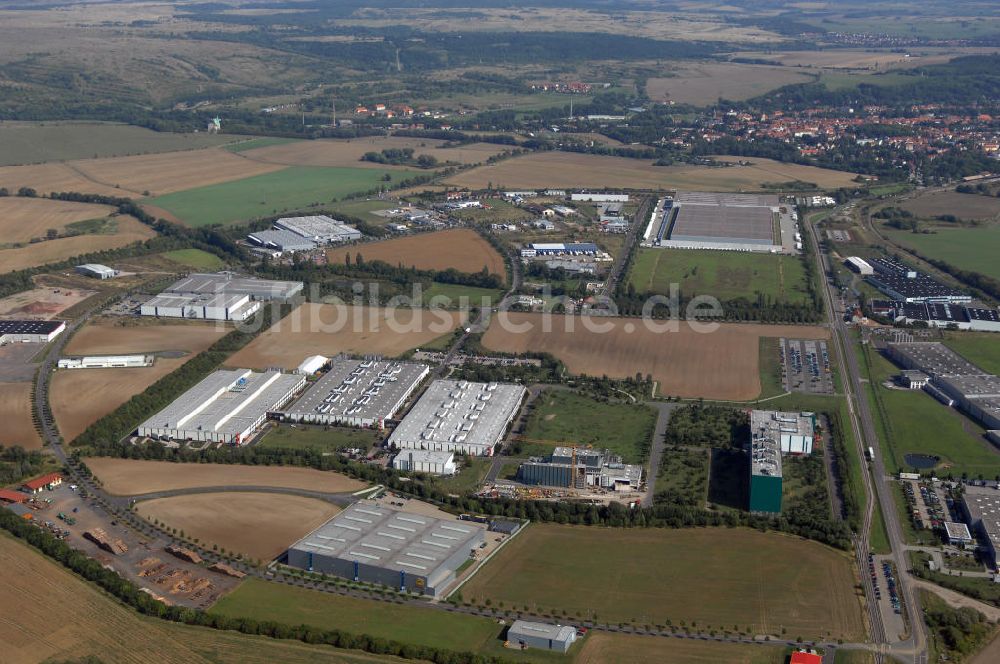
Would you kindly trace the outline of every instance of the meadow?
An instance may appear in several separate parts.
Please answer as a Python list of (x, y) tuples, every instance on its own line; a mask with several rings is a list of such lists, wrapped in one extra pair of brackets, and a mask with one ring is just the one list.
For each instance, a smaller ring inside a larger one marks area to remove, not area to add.
[(682, 296), (709, 295), (724, 300), (744, 298), (754, 302), (759, 294), (776, 302), (807, 303), (809, 299), (805, 270), (801, 259), (793, 256), (744, 252), (728, 252), (704, 250), (677, 250), (657, 248), (639, 248), (628, 278), (638, 293), (670, 294), (671, 284), (678, 284)]
[(739, 628), (752, 634), (786, 634), (790, 638), (857, 638), (863, 636), (863, 623), (849, 555), (812, 542), (774, 533), (762, 533), (746, 529), (615, 529), (535, 524), (509, 543), (460, 590), (464, 599), (483, 603), (488, 597), (494, 606), (509, 606), (590, 618), (609, 623), (634, 621), (638, 624), (680, 624), (681, 620), (702, 630)]
[(989, 373), (1000, 374), (1000, 336), (994, 333), (960, 332), (946, 332), (943, 343), (963, 357)]
[(960, 269), (978, 272), (995, 279), (1000, 279), (1000, 264), (996, 259), (996, 247), (1000, 246), (1000, 223), (976, 227), (950, 227), (936, 226), (933, 234), (924, 234), (893, 230), (883, 226), (881, 231), (898, 244), (911, 248), (924, 256), (944, 261)]
[(276, 425), (256, 445), (262, 449), (286, 449), (332, 451), (349, 448), (369, 449), (383, 437), (376, 430), (334, 426)]
[(590, 634), (578, 657), (574, 660), (576, 664), (604, 664), (615, 661), (616, 657), (627, 652), (629, 664), (718, 664), (723, 661), (729, 664), (783, 664), (787, 661), (786, 649), (781, 646), (720, 643), (711, 643), (690, 639), (665, 639), (657, 637), (604, 633)]
[[(354, 168), (290, 167), (273, 167), (281, 170), (227, 182), (180, 191), (149, 199), (150, 204), (166, 211), (186, 224), (194, 227), (245, 220), (299, 210), (330, 202), (345, 195), (391, 185), (419, 173), (413, 171)], [(383, 180), (383, 173), (388, 174), (390, 180)], [(250, 164), (260, 163), (242, 160)]]
[(223, 268), (224, 264), (222, 260), (213, 254), (207, 252), (200, 249), (182, 249), (165, 252), (161, 255), (168, 260), (178, 265), (204, 271), (215, 271)]

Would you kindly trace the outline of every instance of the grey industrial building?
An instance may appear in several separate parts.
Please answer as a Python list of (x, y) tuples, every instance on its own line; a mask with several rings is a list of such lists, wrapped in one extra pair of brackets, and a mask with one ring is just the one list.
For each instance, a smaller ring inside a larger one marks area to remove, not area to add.
[(66, 327), (65, 321), (28, 320), (0, 320), (0, 345), (11, 343), (47, 343), (64, 331)]
[(267, 301), (273, 300), (286, 301), (301, 293), (304, 288), (304, 282), (268, 280), (237, 276), (229, 272), (218, 273), (194, 273), (180, 279), (163, 292), (185, 295), (214, 295), (218, 294), (235, 295), (249, 295), (252, 300)]
[(246, 294), (187, 294), (163, 293), (154, 297), (140, 305), (140, 314), (144, 316), (229, 321), (244, 321), (252, 317), (261, 308), (261, 303), (253, 300)]
[(894, 300), (910, 303), (970, 303), (972, 298), (970, 294), (943, 284), (927, 274), (918, 271), (902, 263), (886, 258), (875, 258), (867, 260), (875, 272), (866, 276), (866, 280)]
[(88, 264), (76, 265), (75, 271), (82, 275), (103, 280), (116, 277), (119, 273), (117, 270), (101, 264)]
[(655, 214), (650, 223), (656, 226), (652, 243), (656, 246), (679, 248), (769, 252), (781, 252), (783, 247), (776, 241), (775, 220), (779, 210), (779, 198), (773, 195), (709, 193), (705, 192), (678, 192), (673, 199), (663, 199), (657, 209), (660, 214)]
[(383, 426), (385, 421), (395, 416), (429, 371), (429, 366), (424, 364), (374, 358), (358, 359), (339, 357), (332, 361), (331, 368), (316, 381), (302, 397), (282, 412), (282, 419), (290, 421), (323, 424), (343, 424), (362, 427)]
[(997, 568), (997, 553), (1000, 548), (1000, 490), (995, 488), (967, 486), (962, 499), (962, 508), (971, 530), (975, 531), (979, 536), (987, 553), (988, 560), (993, 569)]
[(762, 433), (751, 431), (750, 451), (751, 455), (749, 493), (749, 511), (757, 513), (777, 514), (781, 512), (783, 485), (783, 475), (781, 457), (780, 441), (768, 432)]
[(282, 253), (289, 253), (299, 251), (309, 251), (317, 248), (317, 244), (312, 240), (287, 230), (272, 229), (254, 232), (247, 235), (247, 239), (253, 244)]
[(215, 371), (179, 397), (166, 408), (144, 422), (137, 429), (137, 435), (163, 439), (207, 441), (238, 445), (247, 442), (265, 421), (269, 413), (279, 411), (305, 383), (305, 376), (271, 371), (260, 373), (245, 369)]
[(751, 443), (767, 438), (777, 442), (781, 453), (788, 454), (811, 454), (812, 450), (816, 425), (815, 415), (810, 412), (787, 412), (760, 410), (751, 410), (750, 417)]
[(912, 324), (923, 323), (929, 327), (950, 328), (962, 330), (1000, 332), (1000, 310), (963, 303), (937, 302), (909, 302), (893, 301), (885, 302), (879, 301), (877, 310), (874, 300), (872, 306), (873, 312), (887, 317), (898, 323)]
[(287, 231), (312, 241), (317, 245), (334, 244), (360, 240), (363, 234), (354, 227), (325, 215), (310, 215), (297, 217), (281, 218), (274, 222), (274, 229)]
[(551, 650), (564, 653), (568, 651), (577, 638), (577, 631), (574, 627), (519, 620), (515, 620), (508, 629), (506, 640), (512, 644), (545, 650)]
[(384, 585), (437, 597), (454, 581), (457, 571), (485, 541), (485, 528), (473, 522), (438, 518), (399, 510), (372, 501), (362, 500), (349, 507), (290, 547), (287, 554), (287, 561), (290, 566), (367, 583)]
[(638, 491), (642, 481), (642, 466), (633, 464), (624, 464), (621, 458), (612, 454), (607, 450), (577, 449), (575, 467), (573, 461), (574, 453), (572, 447), (555, 447), (551, 456), (544, 459), (531, 460), (520, 465), (517, 478), (522, 484), (583, 489), (588, 488), (601, 488), (614, 491)]
[(392, 463), (393, 468), (404, 472), (420, 472), (438, 475), (454, 475), (457, 469), (454, 460), (454, 452), (406, 449), (401, 451), (393, 458)]
[(447, 380), (437, 380), (431, 384), (415, 405), (389, 437), (388, 444), (398, 449), (419, 449), (451, 451), (478, 456), (491, 456), (516, 414), (527, 391), (520, 385)]

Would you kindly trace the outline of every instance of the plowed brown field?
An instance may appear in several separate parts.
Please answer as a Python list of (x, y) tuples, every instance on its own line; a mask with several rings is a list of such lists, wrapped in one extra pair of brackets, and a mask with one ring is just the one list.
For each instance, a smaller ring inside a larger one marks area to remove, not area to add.
[[(756, 398), (760, 393), (759, 341), (760, 337), (829, 338), (828, 330), (820, 327), (743, 324), (721, 324), (712, 332), (696, 332), (688, 323), (680, 322), (675, 332), (656, 332), (645, 327), (640, 319), (603, 318), (588, 319), (591, 326), (607, 326), (607, 332), (589, 331), (580, 317), (551, 316), (551, 331), (544, 331), (544, 315), (513, 312), (495, 316), (483, 339), (483, 346), (496, 351), (523, 353), (530, 350), (550, 353), (565, 363), (570, 372), (594, 376), (631, 377), (637, 373), (652, 374), (661, 395), (744, 401)], [(514, 326), (526, 328), (519, 333)], [(504, 329), (504, 319), (511, 324)]]
[(487, 241), (474, 231), (467, 229), (455, 229), (415, 235), (331, 250), (326, 253), (331, 263), (343, 263), (348, 253), (354, 261), (359, 253), (367, 261), (380, 260), (394, 266), (400, 264), (418, 269), (443, 270), (449, 268), (468, 273), (479, 273), (485, 266), (491, 274), (505, 275), (504, 259)]

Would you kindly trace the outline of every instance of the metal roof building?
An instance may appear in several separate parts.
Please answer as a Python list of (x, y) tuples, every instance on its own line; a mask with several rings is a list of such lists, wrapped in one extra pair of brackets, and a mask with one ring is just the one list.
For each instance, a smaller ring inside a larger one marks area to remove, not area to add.
[(815, 416), (811, 413), (803, 413), (755, 410), (751, 410), (750, 427), (753, 440), (769, 438), (778, 442), (782, 453), (801, 454), (811, 454), (813, 445), (815, 426)]
[(361, 582), (385, 585), (433, 596), (440, 595), (454, 580), (458, 569), (485, 540), (485, 528), (475, 523), (453, 519), (443, 519), (394, 509), (372, 501), (362, 500), (349, 507), (290, 547), (288, 551), (288, 564), (297, 568), (339, 576)]
[(231, 321), (243, 321), (253, 316), (261, 307), (260, 302), (251, 299), (250, 294), (194, 294), (162, 293), (140, 305), (140, 314), (144, 316)]
[(317, 244), (330, 244), (361, 240), (362, 234), (356, 228), (345, 223), (324, 215), (312, 215), (299, 217), (281, 218), (274, 222), (275, 229), (293, 233), (301, 238), (306, 238)]
[(433, 382), (416, 404), (388, 438), (388, 444), (399, 449), (419, 449), (453, 451), (466, 454), (491, 456), (513, 419), (527, 390), (519, 385), (494, 383), (473, 383), (468, 381), (438, 380)]
[(268, 280), (235, 276), (227, 271), (219, 273), (194, 273), (180, 279), (165, 290), (164, 293), (191, 295), (223, 294), (232, 295), (248, 295), (255, 300), (289, 300), (304, 289), (304, 282)]
[(749, 511), (776, 514), (781, 512), (782, 494), (782, 470), (780, 441), (768, 433), (752, 430), (750, 450), (751, 454), (751, 463), (749, 499)]
[(317, 247), (316, 242), (287, 230), (264, 230), (248, 234), (247, 239), (256, 245), (282, 252), (309, 251)]
[(333, 361), (330, 370), (316, 381), (304, 395), (282, 413), (283, 419), (298, 422), (329, 424), (343, 423), (353, 426), (381, 426), (398, 412), (429, 371), (429, 366), (424, 364), (371, 358), (359, 360), (340, 357)]
[(28, 320), (0, 320), (0, 345), (7, 343), (19, 342), (28, 343), (45, 343), (53, 339), (65, 330), (66, 324), (62, 321)]
[(75, 268), (76, 272), (85, 276), (101, 279), (103, 280), (113, 278), (119, 274), (117, 270), (101, 264), (82, 264)]
[(971, 529), (977, 531), (988, 553), (992, 567), (997, 568), (997, 552), (1000, 547), (1000, 491), (994, 488), (966, 486), (962, 501), (962, 507)]
[(155, 355), (136, 354), (134, 355), (104, 356), (89, 356), (58, 359), (57, 367), (61, 369), (83, 369), (106, 368), (132, 368), (153, 366)]
[(565, 653), (576, 640), (577, 632), (575, 627), (517, 620), (508, 629), (506, 640), (511, 642), (534, 648), (546, 650), (552, 650)]
[(164, 439), (205, 441), (238, 444), (246, 442), (264, 422), (268, 413), (279, 410), (305, 383), (304, 376), (273, 371), (257, 373), (247, 369), (217, 370), (179, 397), (167, 407), (140, 425), (137, 430), (138, 435)]
[(439, 475), (453, 475), (456, 471), (456, 466), (454, 462), (454, 452), (421, 450), (402, 450), (394, 457), (392, 462), (393, 468), (405, 472), (421, 472)]

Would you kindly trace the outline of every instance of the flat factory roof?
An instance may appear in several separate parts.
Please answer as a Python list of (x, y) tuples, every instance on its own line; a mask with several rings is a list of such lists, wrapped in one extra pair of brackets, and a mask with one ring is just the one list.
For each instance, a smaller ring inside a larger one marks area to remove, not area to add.
[(24, 320), (0, 320), (0, 336), (9, 334), (13, 335), (34, 334), (48, 335), (56, 331), (66, 324), (62, 321)]
[(343, 236), (348, 237), (358, 237), (362, 234), (354, 227), (325, 215), (311, 215), (297, 217), (281, 218), (274, 222), (275, 228), (288, 231), (305, 238), (321, 240), (335, 239)]
[(934, 377), (942, 376), (985, 375), (986, 372), (970, 362), (940, 342), (903, 342), (889, 344), (890, 351), (901, 357), (916, 368), (924, 371)]
[(483, 536), (484, 528), (473, 522), (442, 519), (398, 510), (367, 500), (362, 500), (349, 507), (290, 547), (294, 550), (359, 562), (371, 566), (423, 576), (432, 576), (450, 556), (463, 549), (470, 551)]
[(995, 550), (1000, 550), (1000, 490), (990, 488), (967, 486), (964, 492), (963, 501), (973, 525), (981, 521), (986, 535), (990, 539)]
[(302, 291), (304, 287), (304, 282), (267, 280), (234, 276), (230, 273), (195, 273), (182, 278), (163, 291), (168, 293), (199, 294), (223, 293), (230, 294), (250, 295), (257, 299), (287, 299)]
[(378, 420), (394, 417), (397, 406), (429, 372), (429, 365), (419, 363), (372, 359), (362, 360), (342, 358), (334, 360), (330, 370), (318, 379), (302, 397), (283, 411), (286, 416), (293, 419), (301, 419), (315, 415), (325, 415), (329, 417), (351, 417)]

